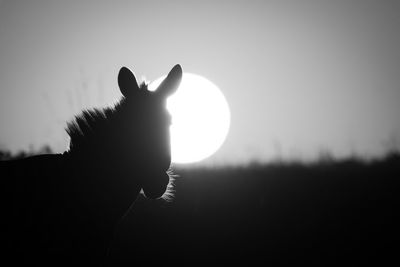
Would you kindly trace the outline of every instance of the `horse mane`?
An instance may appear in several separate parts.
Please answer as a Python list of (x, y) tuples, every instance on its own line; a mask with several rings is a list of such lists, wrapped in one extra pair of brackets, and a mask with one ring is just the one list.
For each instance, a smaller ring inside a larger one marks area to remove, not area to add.
[(101, 109), (93, 108), (95, 109), (84, 110), (81, 114), (76, 116), (72, 121), (68, 122), (66, 130), (70, 138), (70, 151), (84, 146), (92, 137), (106, 128), (107, 123), (105, 122), (110, 121), (116, 111), (118, 105), (120, 105), (120, 101), (114, 108), (108, 107), (110, 108)]
[[(71, 121), (67, 123), (66, 131), (70, 138), (70, 144), (69, 151), (73, 151), (77, 149), (85, 147), (89, 145), (92, 146), (97, 145), (92, 141), (95, 140), (102, 142), (107, 142), (101, 137), (106, 137), (108, 133), (112, 134), (114, 130), (114, 126), (118, 123), (115, 120), (116, 115), (126, 101), (126, 99), (123, 95), (120, 100), (112, 107), (87, 109), (81, 112), (81, 114), (75, 116)], [(148, 93), (148, 85), (144, 82), (142, 82), (139, 87), (142, 92)]]

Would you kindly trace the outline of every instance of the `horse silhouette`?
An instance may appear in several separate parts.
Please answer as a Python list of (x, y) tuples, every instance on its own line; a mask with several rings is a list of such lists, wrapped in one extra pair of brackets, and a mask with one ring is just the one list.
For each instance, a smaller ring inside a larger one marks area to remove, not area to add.
[(69, 150), (61, 154), (40, 155), (18, 160), (1, 161), (0, 165), (2, 205), (3, 241), (6, 247), (3, 251), (4, 255), (16, 264), (67, 265), (98, 265), (102, 260), (116, 224), (133, 203), (141, 191), (150, 199), (167, 198), (170, 193), (170, 173), (171, 155), (169, 129), (171, 117), (166, 108), (166, 99), (177, 90), (182, 77), (181, 65), (175, 65), (155, 92), (149, 91), (145, 83), (138, 84), (133, 73), (126, 67), (121, 68), (118, 78), (118, 82), (123, 98), (112, 108), (86, 110), (67, 124), (67, 131), (70, 137)]

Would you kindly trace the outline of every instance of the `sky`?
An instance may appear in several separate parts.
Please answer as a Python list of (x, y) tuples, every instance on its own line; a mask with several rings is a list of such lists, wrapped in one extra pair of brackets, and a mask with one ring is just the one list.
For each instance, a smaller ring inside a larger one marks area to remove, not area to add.
[(26, 1), (2, 0), (0, 4), (0, 148), (15, 151), (36, 149), (48, 144), (55, 152), (62, 152), (68, 148), (68, 137), (65, 131), (66, 123), (83, 109), (111, 105), (121, 97), (117, 84), (117, 73), (122, 66), (127, 66), (141, 78), (151, 81), (165, 74), (178, 62), (185, 71), (202, 75), (218, 86), (225, 96), (231, 110), (231, 126), (226, 141), (217, 153), (205, 161), (211, 164), (239, 163), (280, 159), (314, 159), (327, 152), (338, 158), (354, 155), (371, 158), (381, 156), (390, 149), (400, 148), (400, 1), (389, 1), (199, 1)]

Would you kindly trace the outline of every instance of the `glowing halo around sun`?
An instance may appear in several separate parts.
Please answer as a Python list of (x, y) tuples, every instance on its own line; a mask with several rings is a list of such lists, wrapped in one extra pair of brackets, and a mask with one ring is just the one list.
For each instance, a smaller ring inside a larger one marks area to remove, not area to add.
[[(170, 129), (171, 137), (171, 150), (172, 162), (177, 163), (191, 163), (200, 161), (214, 154), (222, 145), (228, 133), (230, 124), (230, 113), (228, 104), (224, 96), (218, 87), (210, 81), (199, 75), (184, 72), (181, 83), (176, 93), (167, 99), (167, 108), (171, 114), (172, 118), (172, 124)], [(149, 90), (154, 91), (166, 76), (157, 79), (149, 85)]]

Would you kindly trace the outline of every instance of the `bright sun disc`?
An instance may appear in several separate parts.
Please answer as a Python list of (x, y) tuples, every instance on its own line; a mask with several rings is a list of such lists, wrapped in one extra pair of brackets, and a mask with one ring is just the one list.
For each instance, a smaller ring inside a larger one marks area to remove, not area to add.
[[(204, 77), (194, 74), (184, 72), (181, 83), (176, 93), (167, 99), (167, 108), (172, 116), (172, 124), (170, 129), (171, 135), (171, 146), (172, 162), (177, 163), (190, 163), (202, 160), (214, 154), (220, 147), (223, 143), (228, 133), (230, 122), (230, 113), (229, 108), (224, 96), (218, 87)], [(154, 91), (163, 80), (165, 76), (156, 80), (149, 85), (149, 90)]]

